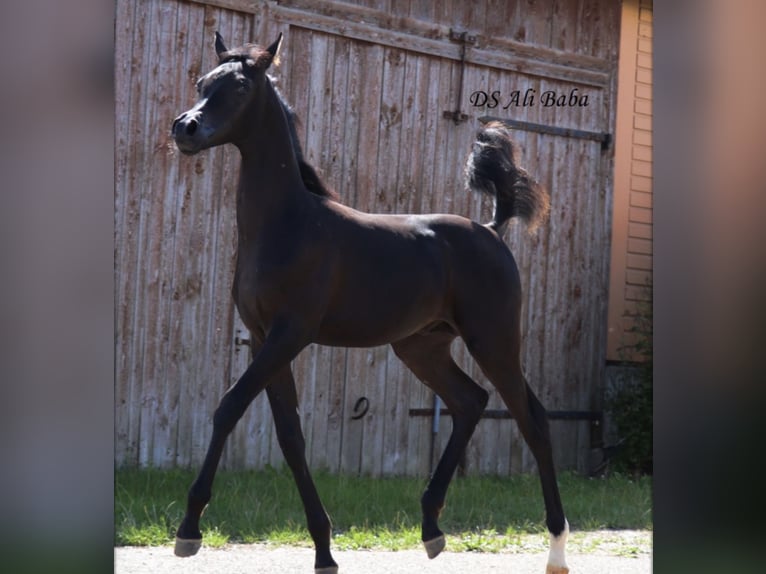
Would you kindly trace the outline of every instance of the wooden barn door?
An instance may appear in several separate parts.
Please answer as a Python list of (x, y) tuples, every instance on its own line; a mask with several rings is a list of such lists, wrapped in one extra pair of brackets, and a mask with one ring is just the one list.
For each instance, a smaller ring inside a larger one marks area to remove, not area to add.
[[(574, 2), (572, 11), (552, 18), (555, 2), (535, 2), (529, 15), (510, 2), (497, 15), (488, 3), (447, 2), (437, 10), (433, 3), (369, 1), (366, 7), (343, 2), (218, 0), (204, 3), (165, 1), (133, 3), (117, 2), (128, 22), (118, 33), (128, 44), (117, 105), (129, 111), (127, 120), (118, 122), (118, 149), (127, 151), (118, 161), (117, 265), (134, 271), (118, 287), (120, 321), (126, 328), (118, 336), (118, 459), (142, 464), (197, 465), (204, 454), (213, 410), (225, 388), (243, 372), (249, 354), (229, 297), (234, 237), (233, 196), (236, 149), (219, 149), (187, 159), (168, 152), (167, 132), (152, 132), (193, 101), (193, 79), (214, 64), (210, 38), (219, 29), (231, 45), (252, 41), (266, 43), (285, 32), (281, 66), (274, 71), (280, 89), (300, 117), (298, 130), (306, 155), (347, 204), (364, 211), (390, 213), (450, 212), (486, 222), (491, 217), (491, 203), (464, 190), (462, 170), (481, 116), (493, 116), (546, 126), (609, 134), (613, 122), (612, 95), (617, 25), (609, 2)], [(590, 411), (598, 408), (604, 355), (610, 201), (610, 155), (597, 140), (518, 129), (514, 135), (522, 150), (522, 164), (549, 188), (552, 200), (551, 222), (534, 235), (512, 226), (506, 238), (520, 266), (524, 291), (524, 363), (529, 382), (549, 410)], [(443, 451), (451, 426), (449, 417), (442, 417), (435, 436), (431, 417), (416, 414), (433, 407), (433, 395), (404, 368), (388, 347), (346, 350), (311, 345), (294, 362), (310, 464), (315, 468), (372, 475), (403, 474), (426, 476), (431, 466), (430, 454)], [(533, 462), (511, 419), (482, 419), (466, 455), (467, 472), (504, 474), (534, 470)], [(283, 464), (265, 395), (257, 398), (227, 443), (224, 466), (259, 468)], [(589, 421), (552, 421), (557, 464), (583, 470), (590, 441)], [(490, 411), (505, 408), (461, 344), (455, 342), (454, 353), (464, 370), (491, 392)], [(588, 97), (588, 106), (544, 106), (540, 99), (546, 91), (569, 97), (573, 90)], [(481, 106), (476, 92), (496, 92), (503, 105)], [(537, 105), (506, 103), (534, 91)], [(134, 77), (147, 82), (138, 96), (126, 89)], [(547, 44), (539, 49), (534, 43), (547, 33)]]

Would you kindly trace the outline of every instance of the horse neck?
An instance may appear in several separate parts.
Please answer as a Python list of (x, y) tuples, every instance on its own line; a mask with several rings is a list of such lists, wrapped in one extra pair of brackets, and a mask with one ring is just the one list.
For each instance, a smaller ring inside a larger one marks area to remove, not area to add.
[(279, 213), (308, 200), (292, 142), (287, 118), (279, 98), (270, 81), (266, 79), (262, 92), (255, 100), (253, 109), (245, 121), (246, 136), (236, 144), (242, 156), (237, 203), (237, 218), (240, 235), (246, 237), (256, 234), (264, 223)]

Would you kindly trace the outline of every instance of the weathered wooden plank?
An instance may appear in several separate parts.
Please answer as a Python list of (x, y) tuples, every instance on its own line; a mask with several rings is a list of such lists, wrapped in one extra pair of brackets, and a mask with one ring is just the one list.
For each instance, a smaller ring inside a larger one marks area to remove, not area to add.
[(552, 22), (553, 6), (551, 0), (527, 0), (522, 12), (524, 20), (525, 42), (534, 46), (543, 46), (550, 47), (552, 44)]
[[(160, 83), (153, 88), (159, 99), (153, 104), (162, 113), (155, 121), (155, 132), (146, 136), (157, 142), (152, 146), (155, 158), (146, 175), (155, 197), (162, 198), (164, 205), (161, 212), (152, 213), (152, 217), (162, 216), (162, 236), (153, 237), (152, 250), (161, 254), (162, 258), (154, 272), (159, 274), (160, 287), (156, 296), (160, 302), (157, 329), (163, 350), (157, 384), (162, 386), (166, 398), (157, 419), (172, 427), (172, 436), (160, 440), (171, 444), (165, 456), (158, 454), (155, 464), (175, 464), (177, 445), (179, 438), (179, 411), (182, 386), (195, 383), (182, 378), (179, 368), (179, 345), (186, 341), (179, 322), (174, 321), (175, 314), (180, 310), (175, 283), (180, 253), (175, 249), (179, 217), (178, 210), (179, 198), (183, 193), (176, 184), (180, 167), (169, 141), (169, 127), (175, 111), (164, 103), (181, 100), (177, 95), (187, 93), (185, 84), (187, 80), (182, 66), (178, 65), (177, 57), (184, 53), (178, 51), (179, 39), (185, 40), (186, 28), (188, 24), (188, 5), (176, 7), (175, 14), (163, 13), (162, 20), (168, 25), (174, 18), (178, 24), (175, 30), (165, 28), (162, 32), (164, 41), (168, 43), (161, 53), (154, 54), (154, 58), (168, 68), (160, 74)], [(161, 164), (157, 161), (162, 157)]]
[(419, 190), (417, 184), (421, 177), (423, 163), (424, 159), (419, 146), (423, 123), (426, 87), (420, 82), (422, 63), (425, 58), (421, 55), (404, 53), (404, 58), (401, 100), (401, 126), (399, 138), (399, 150), (397, 162), (397, 172), (398, 176), (395, 191), (395, 208), (397, 213), (409, 213), (416, 212), (419, 207)]
[[(155, 194), (165, 197), (163, 210), (167, 216), (161, 244), (166, 252), (166, 261), (161, 269), (162, 279), (162, 289), (161, 293), (163, 310), (161, 316), (165, 350), (162, 358), (164, 370), (161, 381), (169, 400), (162, 415), (170, 426), (170, 436), (164, 438), (168, 452), (158, 463), (162, 465), (176, 465), (179, 461), (179, 451), (178, 446), (180, 430), (182, 387), (189, 382), (181, 379), (179, 367), (179, 349), (183, 339), (179, 331), (180, 324), (174, 321), (174, 315), (177, 310), (177, 302), (174, 296), (174, 278), (179, 254), (175, 248), (175, 233), (177, 229), (179, 197), (184, 192), (177, 187), (179, 165), (166, 133), (164, 142), (157, 144), (166, 160), (163, 168), (155, 174)], [(175, 31), (170, 33), (168, 50), (167, 54), (154, 56), (164, 60), (169, 66), (168, 70), (169, 84), (163, 88), (162, 96), (166, 102), (179, 101), (182, 94), (186, 94), (186, 69), (178, 63), (183, 61), (188, 33), (190, 5), (180, 3), (177, 7)], [(166, 105), (168, 114), (173, 112)]]
[(348, 117), (349, 109), (349, 69), (350, 49), (351, 41), (335, 36), (332, 40), (334, 46), (333, 57), (326, 65), (331, 66), (332, 76), (330, 82), (326, 113), (329, 113), (329, 121), (326, 126), (327, 136), (327, 151), (324, 162), (321, 166), (325, 181), (341, 195), (344, 184), (343, 172), (344, 160), (348, 150), (346, 146), (346, 129), (345, 122)]
[[(579, 409), (585, 410), (590, 407), (588, 389), (592, 372), (589, 362), (585, 357), (593, 355), (587, 352), (595, 334), (591, 324), (592, 316), (585, 311), (593, 308), (593, 297), (600, 295), (600, 291), (593, 283), (593, 273), (600, 271), (594, 268), (592, 257), (593, 250), (597, 248), (592, 226), (585, 224), (592, 215), (601, 212), (596, 208), (600, 200), (599, 193), (576, 193), (577, 225), (575, 232), (577, 246), (573, 254), (571, 277), (565, 294), (575, 312), (569, 314), (566, 333), (570, 368), (572, 373), (565, 381), (565, 392), (560, 399)], [(589, 154), (594, 146), (578, 142), (577, 153), (569, 161), (574, 163), (573, 177), (575, 182), (590, 181), (590, 173), (594, 166), (590, 160)], [(570, 467), (577, 468), (578, 462), (584, 459), (580, 456), (588, 447), (589, 434), (587, 425), (573, 423), (570, 435), (572, 442)], [(581, 110), (569, 110), (576, 115)], [(594, 167), (598, 168), (598, 160)], [(584, 287), (590, 283), (590, 288)]]
[(366, 390), (362, 382), (366, 374), (366, 366), (364, 358), (364, 351), (359, 349), (352, 349), (347, 352), (346, 369), (346, 376), (343, 400), (343, 416), (342, 437), (340, 459), (340, 468), (342, 472), (357, 474), (361, 473), (361, 453), (363, 446), (363, 420), (352, 418), (355, 406), (359, 400), (366, 397)]
[(311, 378), (306, 380), (306, 386), (312, 386), (314, 390), (310, 403), (306, 401), (304, 409), (312, 414), (311, 419), (305, 422), (307, 437), (311, 436), (311, 446), (309, 460), (312, 467), (316, 468), (327, 469), (330, 465), (328, 454), (328, 447), (332, 445), (328, 438), (328, 422), (330, 406), (331, 385), (333, 380), (332, 348), (317, 346), (315, 352), (314, 369)]
[[(125, 368), (122, 374), (126, 382), (128, 412), (126, 416), (127, 452), (128, 460), (132, 463), (139, 464), (140, 377), (136, 376), (136, 369), (141, 325), (138, 319), (139, 308), (137, 298), (138, 284), (136, 272), (125, 275), (124, 287), (122, 292), (123, 310), (122, 323), (125, 330)], [(130, 91), (129, 112), (125, 119), (128, 125), (127, 130), (128, 134), (135, 134), (143, 123), (143, 97), (144, 91), (143, 70), (139, 64), (142, 60), (144, 28), (149, 17), (148, 5), (143, 5), (134, 10), (133, 21), (132, 48), (130, 58), (130, 80), (132, 88)], [(126, 268), (137, 270), (141, 254), (141, 212), (139, 204), (139, 191), (140, 181), (135, 170), (129, 169), (125, 182), (125, 239), (122, 261)], [(139, 152), (140, 140), (131, 137), (127, 143), (126, 153), (132, 162)]]
[[(178, 161), (178, 156), (174, 154), (172, 160), (173, 170), (164, 178), (164, 189), (160, 185), (157, 193), (164, 193), (173, 199), (173, 212), (174, 224), (171, 229), (173, 240), (166, 246), (174, 253), (168, 297), (168, 314), (166, 319), (169, 332), (167, 361), (168, 365), (168, 379), (165, 384), (174, 384), (178, 388), (175, 450), (174, 463), (180, 466), (191, 465), (191, 433), (196, 413), (190, 408), (195, 382), (189, 375), (194, 369), (187, 369), (190, 341), (187, 342), (182, 319), (184, 300), (176, 279), (182, 264), (181, 240), (188, 230), (188, 200), (192, 192), (192, 176), (187, 166)], [(199, 50), (194, 47), (198, 45), (196, 36), (201, 32), (204, 9), (193, 5), (185, 5), (185, 17), (181, 16), (184, 12), (179, 12), (179, 30), (183, 32), (176, 39), (175, 63), (179, 74), (171, 104), (178, 112), (191, 101), (189, 70), (198, 65)]]
[(362, 419), (363, 427), (363, 446), (361, 456), (360, 472), (365, 475), (380, 476), (382, 472), (385, 416), (385, 392), (387, 380), (387, 349), (383, 347), (376, 347), (366, 350), (366, 365), (367, 369), (364, 394), (369, 400), (370, 407), (367, 415)]
[[(145, 381), (150, 383), (151, 398), (155, 412), (151, 415), (152, 425), (147, 431), (151, 436), (152, 450), (148, 462), (154, 466), (164, 466), (172, 462), (176, 427), (178, 386), (163, 384), (168, 378), (167, 344), (169, 332), (167, 320), (169, 287), (172, 282), (172, 267), (174, 255), (171, 250), (152, 248), (150, 257), (146, 262), (149, 281), (146, 285), (147, 311), (147, 347), (145, 353)], [(154, 65), (151, 72), (150, 88), (151, 130), (146, 133), (147, 157), (151, 158), (148, 167), (148, 185), (144, 192), (147, 197), (148, 215), (153, 222), (148, 240), (153, 245), (163, 245), (170, 235), (167, 230), (174, 226), (174, 193), (163, 193), (156, 182), (161, 182), (171, 171), (168, 152), (166, 131), (158, 127), (170, 124), (166, 120), (168, 112), (162, 105), (177, 81), (172, 57), (175, 46), (177, 6), (172, 4), (160, 6), (159, 13), (153, 24), (154, 28), (152, 35), (156, 40), (153, 49)]]
[[(152, 192), (150, 183), (144, 180), (138, 191), (142, 222), (139, 241), (144, 248), (139, 252), (141, 257), (138, 278), (139, 287), (136, 298), (144, 303), (139, 308), (138, 320), (142, 327), (139, 345), (140, 360), (137, 372), (142, 382), (139, 400), (140, 407), (139, 434), (139, 463), (145, 466), (153, 464), (153, 436), (158, 389), (156, 368), (157, 364), (155, 352), (158, 342), (155, 332), (158, 300), (156, 296), (152, 296), (157, 284), (156, 272), (160, 257), (159, 251), (151, 249), (153, 242), (161, 232), (161, 207), (156, 205), (156, 197)], [(152, 164), (152, 133), (157, 111), (153, 105), (156, 89), (158, 61), (152, 59), (154, 66), (147, 66), (144, 79), (143, 115), (141, 157), (150, 168)], [(157, 9), (152, 9), (145, 31), (144, 53), (149, 57), (159, 52), (159, 14)]]
[(380, 112), (378, 153), (376, 169), (377, 173), (375, 191), (375, 212), (394, 213), (398, 211), (397, 193), (399, 165), (399, 155), (401, 148), (402, 118), (402, 103), (404, 84), (404, 63), (405, 55), (404, 51), (387, 48), (384, 55)]
[(558, 50), (569, 52), (576, 50), (577, 44), (577, 22), (578, 12), (581, 7), (580, 3), (567, 0), (555, 0), (553, 3), (551, 24), (552, 28), (551, 35), (551, 47)]
[[(596, 215), (596, 224), (590, 228), (594, 238), (591, 254), (591, 272), (586, 279), (595, 283), (590, 306), (592, 310), (586, 316), (589, 322), (586, 332), (590, 338), (590, 344), (583, 349), (582, 361), (590, 369), (583, 382), (581, 405), (592, 410), (602, 410), (605, 375), (607, 336), (607, 325), (604, 319), (607, 315), (609, 277), (608, 272), (609, 261), (607, 255), (610, 250), (610, 234), (609, 227), (612, 212), (611, 195), (606, 191), (611, 185), (607, 178), (605, 183), (593, 198), (595, 205), (591, 213), (584, 214), (584, 217)], [(591, 147), (589, 162), (591, 171), (590, 180), (596, 181), (605, 179), (604, 173), (612, 173), (611, 160), (599, 151)], [(583, 425), (580, 455), (577, 468), (582, 472), (587, 472), (588, 455), (591, 447), (590, 426)], [(590, 360), (585, 359), (586, 355), (592, 357)]]
[(310, 71), (308, 101), (306, 116), (307, 131), (305, 153), (307, 159), (312, 165), (323, 166), (326, 152), (325, 139), (325, 115), (328, 110), (326, 92), (331, 89), (332, 77), (332, 69), (327, 65), (332, 61), (327, 58), (331, 56), (330, 38), (327, 34), (312, 33), (310, 43), (305, 53), (309, 60)]
[(419, 108), (417, 116), (418, 127), (413, 134), (413, 145), (422, 152), (418, 154), (420, 161), (417, 172), (413, 174), (414, 194), (410, 202), (411, 210), (416, 213), (432, 213), (434, 197), (438, 194), (444, 193), (439, 176), (435, 171), (434, 157), (441, 144), (436, 137), (436, 126), (442, 122), (439, 86), (434, 80), (438, 77), (439, 63), (436, 58), (419, 58), (418, 63), (418, 86), (415, 91), (417, 100), (415, 105)]
[[(407, 428), (408, 433), (407, 438), (406, 463), (405, 474), (409, 476), (427, 476), (430, 469), (428, 457), (430, 444), (430, 435), (431, 421), (424, 417), (410, 417)], [(429, 391), (427, 387), (412, 376), (413, 386), (413, 391), (410, 396), (410, 404), (415, 408), (428, 408), (433, 406), (433, 393)]]
[(434, 15), (436, 8), (436, 4), (429, 0), (409, 0), (408, 5), (408, 13), (411, 18), (427, 22), (434, 22)]
[[(115, 336), (115, 462), (122, 465), (128, 457), (128, 447), (129, 440), (127, 418), (128, 408), (127, 404), (129, 395), (125, 372), (126, 347), (125, 332), (122, 328), (116, 328)], [(125, 222), (125, 207), (127, 203), (125, 193), (125, 180), (127, 176), (127, 163), (125, 153), (127, 134), (125, 128), (126, 123), (117, 118), (115, 127), (115, 269), (120, 269), (124, 267), (123, 251)], [(132, 21), (132, 6), (127, 2), (116, 2), (115, 7), (116, 17), (120, 18), (121, 25), (115, 25), (115, 91), (122, 90), (122, 97), (115, 97), (115, 109), (125, 114), (129, 108), (129, 92), (125, 88), (129, 79), (128, 65), (132, 40), (127, 22)], [(115, 303), (121, 302), (123, 289), (122, 281), (116, 276), (115, 281)], [(118, 304), (115, 309), (116, 323), (122, 327), (124, 319), (123, 308)]]
[[(572, 241), (567, 241), (567, 237), (572, 235), (575, 222), (575, 212), (571, 203), (573, 196), (571, 191), (573, 163), (567, 160), (572, 155), (575, 143), (571, 141), (554, 141), (551, 157), (555, 167), (551, 190), (551, 214), (548, 226), (549, 238), (548, 258), (545, 263), (548, 267), (543, 316), (546, 327), (541, 351), (543, 356), (536, 389), (538, 397), (548, 409), (560, 408), (560, 389), (565, 385), (564, 374), (561, 367), (566, 365), (566, 349), (563, 340), (566, 327), (566, 318), (569, 311), (569, 302), (566, 298), (566, 286), (551, 278), (563, 278), (565, 284), (571, 270), (571, 257)], [(547, 89), (545, 82), (541, 82), (541, 89)]]
[[(602, 289), (599, 285), (607, 274), (599, 266), (599, 252), (603, 253), (606, 246), (601, 245), (595, 225), (588, 225), (583, 223), (603, 212), (603, 200), (599, 189), (596, 193), (586, 194), (579, 194), (578, 219), (581, 223), (578, 232), (580, 246), (576, 255), (577, 261), (569, 296), (573, 304), (583, 309), (569, 327), (574, 359), (573, 366), (581, 376), (574, 378), (574, 384), (567, 402), (582, 410), (587, 410), (592, 407), (591, 394), (592, 383), (595, 379), (592, 359), (585, 357), (593, 357), (593, 344), (599, 341), (600, 326), (592, 321), (596, 313), (587, 313), (585, 309), (594, 309), (598, 307), (598, 298), (606, 296), (606, 286)], [(585, 145), (581, 141), (577, 175), (578, 181), (593, 181), (594, 175), (599, 168), (600, 151), (594, 145)], [(573, 422), (575, 441), (573, 468), (585, 470), (584, 466), (590, 446), (590, 424)], [(584, 111), (581, 107), (576, 111), (582, 123)]]
[(311, 410), (313, 415), (312, 420), (306, 422), (306, 426), (311, 428), (311, 446), (309, 455), (309, 463), (313, 468), (328, 469), (332, 463), (330, 448), (334, 449), (335, 445), (328, 436), (328, 424), (330, 408), (332, 386), (334, 377), (332, 356), (334, 350), (330, 348), (318, 346), (315, 355), (315, 366), (312, 379), (305, 382), (309, 384), (313, 383), (314, 391)]
[(597, 41), (592, 46), (592, 51), (593, 55), (604, 58), (612, 62), (616, 65), (619, 49), (621, 11), (618, 5), (607, 0), (602, 0), (600, 11), (601, 16), (598, 22), (602, 25), (598, 26)]
[[(132, 173), (130, 159), (131, 133), (129, 127), (136, 120), (131, 115), (135, 106), (135, 91), (130, 88), (134, 69), (132, 53), (134, 46), (133, 24), (137, 19), (135, 5), (127, 0), (121, 0), (116, 7), (118, 17), (116, 29), (115, 64), (115, 105), (117, 110), (115, 128), (115, 269), (131, 269), (136, 255), (135, 243), (132, 239), (136, 216), (135, 203), (131, 196)], [(133, 392), (135, 388), (135, 380), (131, 375), (134, 326), (132, 319), (134, 311), (127, 303), (133, 286), (132, 275), (126, 273), (115, 276), (116, 302), (116, 320), (118, 327), (115, 344), (116, 383), (115, 400), (115, 457), (118, 464), (132, 465), (137, 463), (136, 439), (131, 421), (134, 410)]]
[(484, 21), (477, 24), (473, 29), (480, 30), (488, 37), (500, 37), (506, 34), (512, 23), (512, 15), (509, 15), (509, 10), (513, 10), (514, 3), (503, 0), (487, 0), (485, 4), (486, 8), (484, 16)]

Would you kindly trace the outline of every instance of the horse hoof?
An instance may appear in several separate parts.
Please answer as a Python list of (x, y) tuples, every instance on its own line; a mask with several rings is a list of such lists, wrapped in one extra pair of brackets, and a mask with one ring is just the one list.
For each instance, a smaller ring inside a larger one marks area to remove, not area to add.
[(202, 541), (201, 539), (183, 539), (176, 537), (174, 554), (179, 557), (187, 557), (195, 555), (200, 549)]
[(569, 568), (565, 566), (553, 566), (549, 564), (546, 568), (546, 574), (569, 574)]
[(328, 566), (330, 567), (315, 568), (315, 574), (338, 574), (338, 566)]
[(439, 555), (444, 549), (446, 545), (445, 535), (441, 535), (436, 538), (423, 542), (425, 548), (429, 559), (432, 559)]

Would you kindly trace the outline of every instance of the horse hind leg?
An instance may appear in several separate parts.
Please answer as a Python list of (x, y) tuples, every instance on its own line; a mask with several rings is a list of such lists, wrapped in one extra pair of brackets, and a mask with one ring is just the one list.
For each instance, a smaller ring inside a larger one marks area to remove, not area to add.
[[(525, 381), (529, 408), (533, 417), (532, 430), (545, 438), (537, 444), (537, 452), (532, 450), (538, 465), (546, 508), (546, 524), (549, 531), (550, 542), (548, 563), (546, 569), (546, 574), (567, 574), (569, 570), (566, 564), (565, 551), (566, 544), (569, 533), (569, 525), (564, 513), (555, 473), (547, 414), (544, 408)], [(525, 440), (530, 444), (527, 434), (522, 430)]]
[(426, 334), (417, 334), (392, 345), (396, 354), (415, 375), (442, 398), (452, 415), (453, 428), (447, 445), (421, 499), (422, 517), (421, 535), (428, 557), (435, 558), (445, 547), (445, 536), (438, 526), (438, 518), (444, 507), (448, 487), (464, 450), (468, 443), (488, 401), (488, 393), (479, 386), (454, 363), (450, 353), (450, 343), (455, 337), (453, 333), (434, 332)]
[(509, 340), (507, 324), (490, 335), (486, 331), (475, 336), (465, 337), (468, 349), (487, 377), (497, 389), (516, 422), (537, 463), (543, 493), (546, 515), (546, 525), (550, 534), (551, 544), (546, 574), (566, 574), (565, 545), (569, 530), (559, 492), (553, 460), (547, 413), (529, 386), (522, 372), (519, 357), (520, 337), (516, 328), (509, 331), (518, 334)]

